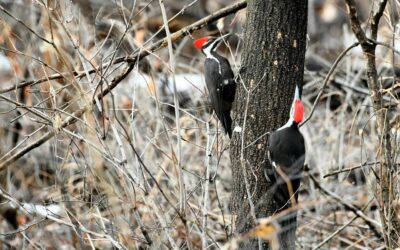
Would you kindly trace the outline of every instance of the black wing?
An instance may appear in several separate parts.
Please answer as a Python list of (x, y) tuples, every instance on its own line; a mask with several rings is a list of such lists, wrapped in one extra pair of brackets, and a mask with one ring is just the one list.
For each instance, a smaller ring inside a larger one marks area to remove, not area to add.
[(304, 165), (305, 147), (304, 143), (304, 139), (302, 135), (297, 128), (290, 127), (284, 129), (273, 132), (269, 137), (268, 142), (268, 146), (269, 156), (271, 163), (274, 162), (276, 166), (282, 167), (284, 171), (288, 174), (300, 165)]
[(268, 142), (268, 157), (273, 167), (272, 171), (265, 170), (268, 175), (269, 179), (275, 182), (277, 190), (274, 197), (282, 207), (290, 199), (290, 195), (288, 185), (279, 172), (281, 171), (290, 181), (292, 192), (294, 192), (296, 201), (298, 196), (296, 192), (300, 185), (302, 172), (305, 160), (305, 150), (304, 139), (302, 135), (298, 130), (298, 128), (293, 126), (272, 133), (269, 137)]
[(215, 54), (215, 59), (207, 58), (205, 62), (205, 79), (206, 83), (209, 93), (211, 104), (218, 118), (221, 122), (226, 132), (231, 136), (232, 133), (231, 128), (232, 120), (230, 116), (230, 111), (232, 107), (232, 102), (234, 101), (236, 88), (236, 84), (233, 73), (230, 67), (228, 60), (217, 54)]
[(221, 72), (223, 80), (220, 84), (222, 91), (223, 100), (231, 103), (233, 102), (235, 98), (236, 86), (236, 82), (234, 78), (234, 75), (229, 62), (227, 59), (215, 53), (215, 57), (219, 60), (221, 68)]

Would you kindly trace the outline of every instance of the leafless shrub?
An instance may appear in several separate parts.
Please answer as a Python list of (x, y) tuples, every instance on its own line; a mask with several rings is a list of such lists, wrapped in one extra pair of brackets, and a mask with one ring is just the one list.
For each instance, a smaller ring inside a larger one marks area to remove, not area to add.
[[(227, 205), (231, 189), (231, 170), (227, 151), (229, 142), (208, 112), (206, 93), (201, 75), (202, 59), (190, 46), (190, 36), (179, 41), (172, 35), (175, 69), (173, 73), (167, 50), (154, 51), (169, 42), (156, 43), (165, 34), (159, 1), (147, 3), (141, 1), (113, 4), (111, 14), (107, 8), (84, 11), (87, 6), (81, 0), (77, 6), (68, 1), (0, 1), (0, 81), (0, 126), (1, 214), (7, 217), (5, 211), (16, 209), (18, 229), (14, 229), (5, 221), (0, 222), (0, 240), (4, 247), (53, 248), (82, 248), (86, 245), (99, 249), (148, 247), (153, 249), (222, 247), (226, 243), (234, 245), (238, 238), (230, 239), (232, 219)], [(305, 84), (303, 96), (308, 112), (315, 109), (311, 120), (301, 128), (307, 143), (307, 160), (311, 177), (304, 176), (299, 207), (298, 245), (306, 248), (331, 247), (380, 248), (385, 244), (379, 234), (383, 230), (373, 223), (381, 222), (376, 194), (379, 189), (379, 154), (381, 147), (378, 138), (376, 120), (369, 97), (361, 54), (354, 48), (337, 65), (318, 101), (314, 104), (318, 91), (340, 48), (345, 50), (355, 41), (338, 20), (343, 42), (327, 45), (334, 54), (318, 53), (319, 44), (310, 46), (309, 51), (324, 57), (328, 63), (316, 72), (311, 72)], [(387, 110), (393, 155), (394, 177), (397, 173), (399, 145), (398, 91), (396, 39), (397, 14), (394, 1), (383, 17), (386, 21), (381, 28), (385, 44), (376, 56), (383, 103)], [(232, 61), (239, 61), (240, 51), (235, 48), (240, 45), (242, 14), (225, 18), (225, 28), (238, 30), (225, 51)], [(278, 230), (269, 220), (244, 237), (264, 237), (270, 241), (273, 237), (261, 236), (262, 229)], [(173, 1), (183, 12), (175, 17), (182, 18), (199, 2), (187, 2), (182, 6)], [(398, 209), (397, 182), (394, 182), (393, 210)], [(174, 92), (180, 107), (178, 120), (175, 111)], [(167, 19), (177, 14), (169, 11), (170, 2), (166, 2)], [(220, 17), (244, 7), (243, 2), (241, 7), (222, 13)], [(172, 89), (173, 75), (179, 91)], [(143, 58), (137, 56), (139, 52), (150, 54)], [(171, 33), (185, 26), (176, 29), (171, 25)], [(180, 159), (177, 151), (180, 140)], [(200, 36), (202, 31), (191, 36)]]

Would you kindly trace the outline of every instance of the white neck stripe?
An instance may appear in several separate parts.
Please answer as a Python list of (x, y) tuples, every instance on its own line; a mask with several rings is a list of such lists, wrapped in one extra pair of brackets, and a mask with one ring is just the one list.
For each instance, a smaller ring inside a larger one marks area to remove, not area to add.
[[(221, 70), (221, 66), (219, 62), (216, 57), (213, 56), (211, 52), (211, 50), (213, 46), (212, 47), (211, 45), (203, 49), (203, 51), (206, 56), (206, 58), (211, 59), (216, 61), (219, 67), (219, 74), (222, 74)], [(215, 51), (216, 47), (215, 49), (212, 51)]]
[(287, 128), (291, 127), (294, 122), (293, 118), (290, 118), (287, 123), (283, 126), (277, 129), (277, 131)]

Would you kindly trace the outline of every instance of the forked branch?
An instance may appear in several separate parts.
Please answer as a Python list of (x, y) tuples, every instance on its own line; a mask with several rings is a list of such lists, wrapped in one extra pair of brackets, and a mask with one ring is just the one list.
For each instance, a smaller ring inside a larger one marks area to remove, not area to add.
[[(166, 47), (168, 43), (166, 38), (164, 38), (146, 48), (140, 48), (131, 56), (118, 58), (113, 63), (115, 64), (124, 63), (128, 64), (124, 72), (114, 78), (108, 87), (97, 94), (98, 99), (101, 99), (117, 86), (131, 71), (137, 61), (142, 59), (154, 52)], [(240, 1), (224, 8), (190, 25), (183, 28), (175, 33), (171, 34), (170, 38), (172, 42), (176, 42), (186, 36), (190, 35), (193, 31), (198, 30), (204, 27), (208, 24), (216, 21), (224, 17), (237, 12), (247, 6), (247, 1)], [(19, 151), (0, 163), (0, 172), (4, 170), (8, 166), (32, 150), (40, 146), (53, 137), (56, 133), (56, 129), (55, 129), (48, 132)], [(50, 80), (59, 79), (64, 76), (61, 74), (55, 74), (55, 75), (37, 80), (23, 82), (6, 89), (0, 90), (0, 93), (3, 93), (15, 90), (19, 88), (44, 82)], [(60, 128), (64, 128), (78, 121), (78, 120), (90, 107), (85, 106), (71, 114), (70, 116), (61, 123)], [(88, 73), (92, 74), (98, 71), (98, 68), (83, 72), (72, 72), (77, 78), (85, 76)], [(109, 64), (105, 64), (99, 68), (105, 67)], [(93, 100), (93, 104), (95, 104), (96, 97)]]

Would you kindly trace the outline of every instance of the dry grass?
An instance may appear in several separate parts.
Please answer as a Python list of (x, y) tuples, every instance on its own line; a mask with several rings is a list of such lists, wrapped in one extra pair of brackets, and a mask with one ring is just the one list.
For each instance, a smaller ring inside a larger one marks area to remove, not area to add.
[[(152, 242), (151, 249), (191, 248), (200, 249), (205, 236), (210, 249), (221, 247), (227, 242), (232, 229), (228, 204), (231, 190), (231, 173), (228, 150), (229, 142), (207, 110), (205, 88), (199, 75), (202, 70), (202, 55), (194, 52), (189, 38), (176, 44), (177, 84), (189, 90), (180, 92), (181, 163), (186, 199), (182, 205), (179, 187), (180, 176), (177, 161), (177, 134), (166, 50), (150, 55), (133, 70), (112, 92), (96, 105), (91, 104), (94, 95), (106, 87), (123, 69), (123, 65), (115, 64), (95, 74), (86, 73), (91, 69), (120, 56), (129, 54), (151, 36), (151, 31), (146, 28), (146, 21), (154, 7), (141, 11), (143, 3), (137, 6), (124, 40), (118, 41), (125, 31), (120, 19), (111, 28), (110, 19), (98, 19), (96, 29), (74, 5), (61, 4), (53, 11), (40, 1), (26, 12), (19, 4), (3, 6), (35, 31), (36, 35), (1, 11), (0, 42), (2, 49), (0, 60), (10, 63), (1, 68), (1, 90), (25, 80), (45, 78), (62, 72), (62, 78), (1, 94), (19, 103), (2, 100), (0, 118), (1, 162), (48, 131), (56, 131), (56, 135), (43, 145), (33, 150), (11, 165), (1, 177), (1, 184), (10, 197), (3, 199), (3, 206), (17, 207), (19, 227), (16, 232), (4, 219), (0, 224), (0, 239), (4, 248), (79, 249), (85, 244), (98, 249), (124, 248), (139, 249)], [(349, 183), (348, 179), (355, 174), (349, 171), (327, 178), (322, 177), (336, 170), (375, 161), (379, 146), (368, 96), (342, 84), (346, 83), (367, 91), (363, 79), (361, 57), (347, 56), (317, 107), (312, 120), (301, 128), (307, 143), (307, 161), (311, 172), (325, 188), (337, 194), (345, 201), (361, 208), (368, 217), (379, 221), (378, 206), (374, 200), (375, 179), (370, 166), (362, 167), (359, 174), (364, 174), (366, 181), (356, 186)], [(299, 201), (304, 205), (299, 209), (298, 246), (308, 249), (315, 247), (341, 226), (353, 218), (354, 214), (329, 196), (322, 195), (309, 178), (305, 176)], [(377, 238), (363, 220), (358, 218), (337, 235), (321, 249), (348, 248), (370, 249), (382, 247), (383, 241)], [(315, 75), (305, 84), (303, 98), (309, 113), (322, 79)], [(59, 126), (71, 113), (85, 107), (86, 111), (76, 123), (64, 128)], [(398, 127), (398, 99), (392, 98), (393, 109), (390, 113), (394, 128)], [(70, 76), (72, 71), (85, 72), (83, 77)], [(240, 37), (240, 20), (235, 19), (234, 25)], [(394, 88), (387, 92), (387, 97), (397, 97)], [(183, 78), (181, 73), (194, 73), (197, 77)], [(393, 144), (399, 147), (399, 141), (394, 139)], [(55, 43), (47, 43), (41, 37)], [(32, 207), (34, 204), (48, 207)]]

